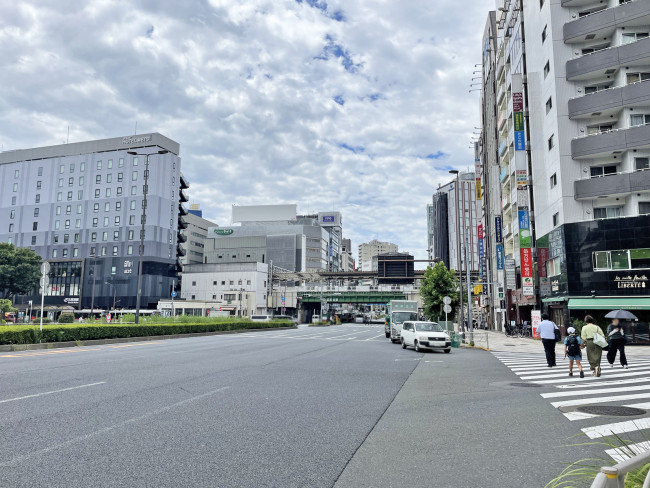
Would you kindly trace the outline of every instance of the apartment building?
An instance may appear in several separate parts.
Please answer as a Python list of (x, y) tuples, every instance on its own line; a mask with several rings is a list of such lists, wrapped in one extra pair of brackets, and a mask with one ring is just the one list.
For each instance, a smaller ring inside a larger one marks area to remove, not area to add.
[(197, 208), (190, 210), (188, 214), (183, 217), (188, 227), (182, 232), (183, 237), (179, 242), (180, 247), (185, 251), (185, 255), (180, 258), (181, 265), (194, 264), (199, 264), (204, 262), (204, 256), (205, 240), (208, 234), (208, 228), (213, 227), (218, 227), (217, 224), (204, 218), (196, 213), (201, 211)]
[(360, 271), (372, 271), (373, 258), (379, 254), (396, 253), (398, 252), (398, 245), (393, 243), (378, 241), (376, 238), (367, 243), (363, 243), (358, 246), (358, 256), (359, 260), (358, 267)]
[(646, 0), (536, 0), (522, 3), (526, 25), (526, 59), (533, 180), (535, 184), (535, 211), (537, 258), (541, 297), (556, 323), (565, 324), (589, 310), (620, 308), (647, 310), (650, 306), (648, 296), (650, 260), (650, 90), (650, 3)]
[[(179, 269), (178, 257), (183, 252), (177, 245), (183, 234), (178, 231), (187, 225), (182, 216), (186, 211), (183, 205), (187, 200), (184, 190), (190, 185), (180, 172), (179, 144), (158, 133), (138, 135), (4, 152), (0, 154), (0, 241), (32, 249), (51, 265), (48, 284), (45, 289), (45, 304), (53, 307), (82, 309), (99, 308), (134, 308), (136, 300), (140, 234), (146, 194), (141, 307), (153, 308), (159, 299), (168, 296)], [(19, 297), (18, 303), (40, 300), (40, 296)], [(148, 182), (145, 186), (146, 157), (149, 153)]]

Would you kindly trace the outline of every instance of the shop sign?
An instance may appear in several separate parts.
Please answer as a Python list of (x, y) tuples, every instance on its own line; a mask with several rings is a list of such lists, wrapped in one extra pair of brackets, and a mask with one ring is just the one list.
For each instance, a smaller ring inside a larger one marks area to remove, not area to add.
[(519, 92), (512, 94), (513, 104), (513, 112), (523, 112), (523, 93)]
[(514, 133), (515, 151), (524, 151), (525, 149), (525, 138), (524, 131), (515, 131)]
[(221, 228), (217, 228), (213, 230), (216, 235), (224, 235), (222, 236), (230, 235), (234, 233), (234, 230), (232, 229)]
[(551, 291), (554, 292), (558, 292), (559, 290), (559, 280), (555, 279), (556, 280), (551, 281)]
[(126, 274), (132, 274), (133, 272), (133, 261), (131, 260), (125, 260), (123, 266), (123, 273)]
[(125, 145), (148, 142), (151, 140), (151, 135), (147, 135), (149, 136), (131, 136), (123, 137), (122, 140), (122, 144)]
[(538, 273), (540, 278), (546, 278), (547, 274), (546, 273), (546, 262), (548, 261), (549, 255), (548, 248), (537, 248), (538, 268)]
[(524, 121), (523, 112), (519, 111), (515, 111), (513, 115), (514, 119), (514, 130), (517, 131), (523, 131), (524, 129)]
[(528, 184), (528, 178), (527, 171), (525, 170), (516, 170), (516, 180), (517, 190), (523, 190), (527, 188)]
[(502, 238), (502, 220), (501, 216), (495, 216), (495, 238), (497, 243), (502, 243), (503, 239)]
[(505, 259), (505, 271), (507, 286), (509, 290), (516, 290), (516, 264), (514, 259)]
[(618, 276), (618, 275), (614, 278), (614, 282), (617, 284), (617, 288), (621, 289), (638, 288), (647, 288), (648, 277), (645, 275), (638, 275), (634, 274), (636, 275)]
[(533, 277), (533, 273), (532, 252), (530, 248), (520, 248), (521, 266), (521, 273), (522, 277), (531, 278)]
[(482, 239), (484, 238), (483, 227), (482, 223), (478, 223), (477, 228), (477, 234), (478, 239)]
[(522, 190), (517, 190), (517, 205), (520, 210), (529, 209), (529, 197), (527, 188)]
[(476, 179), (475, 189), (476, 193), (476, 198), (477, 200), (481, 200), (482, 198), (482, 188), (481, 179), (482, 178), (478, 177)]
[(63, 301), (68, 304), (78, 304), (79, 302), (79, 297), (65, 297)]
[(531, 319), (532, 333), (534, 338), (539, 338), (539, 334), (537, 332), (539, 325), (541, 321), (541, 311), (539, 310), (535, 310), (531, 311)]
[(504, 268), (503, 244), (497, 244), (496, 247), (496, 254), (497, 270), (503, 270)]

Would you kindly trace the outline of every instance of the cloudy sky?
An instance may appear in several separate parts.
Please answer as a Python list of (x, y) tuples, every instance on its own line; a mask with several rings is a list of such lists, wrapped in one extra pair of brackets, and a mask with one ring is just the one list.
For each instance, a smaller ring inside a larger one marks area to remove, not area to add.
[(345, 235), (353, 239), (353, 246), (374, 238), (391, 241), (422, 258), (426, 253), (426, 204), (439, 184), (448, 181), (450, 168), (465, 169), (474, 162), (468, 145), (474, 127), (478, 125), (478, 93), (467, 93), (475, 63), (480, 63), (481, 36), (491, 0), (177, 0), (0, 0), (0, 142), (5, 150), (64, 143), (69, 129), (71, 142), (133, 134), (137, 122), (138, 133), (158, 131), (180, 143), (183, 172), (190, 179), (190, 200), (201, 205), (205, 217), (227, 226), (232, 205), (297, 203), (300, 211), (342, 210)]

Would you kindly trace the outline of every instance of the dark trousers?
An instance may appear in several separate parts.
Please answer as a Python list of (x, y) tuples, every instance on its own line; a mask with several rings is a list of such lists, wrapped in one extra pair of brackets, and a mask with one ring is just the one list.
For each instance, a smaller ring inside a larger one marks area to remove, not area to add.
[(555, 346), (556, 342), (555, 339), (542, 339), (542, 341), (545, 351), (547, 363), (550, 366), (556, 366), (556, 361)]
[(616, 358), (617, 351), (621, 353), (619, 357), (621, 366), (628, 365), (625, 352), (625, 339), (621, 338), (618, 339), (612, 339), (609, 344), (609, 348), (607, 352), (607, 358), (609, 363), (613, 364)]

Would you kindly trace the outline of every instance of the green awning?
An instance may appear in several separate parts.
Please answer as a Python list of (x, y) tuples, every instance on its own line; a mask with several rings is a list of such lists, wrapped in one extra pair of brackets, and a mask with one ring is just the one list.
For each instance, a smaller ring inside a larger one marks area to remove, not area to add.
[(619, 309), (628, 310), (635, 310), (650, 309), (650, 297), (630, 297), (626, 298), (570, 298), (568, 306), (569, 309), (579, 309), (608, 310), (615, 310)]
[(567, 297), (548, 297), (548, 298), (541, 299), (543, 303), (560, 302), (562, 302), (567, 301)]

